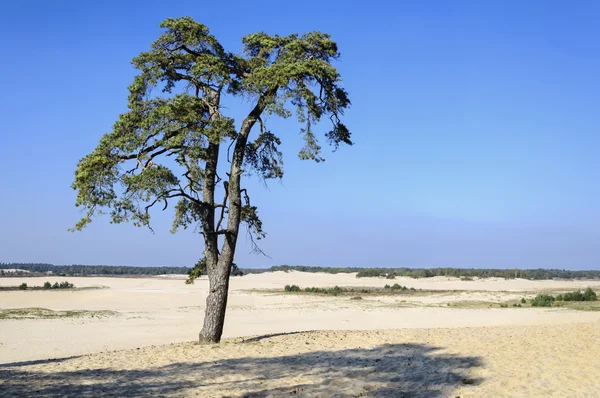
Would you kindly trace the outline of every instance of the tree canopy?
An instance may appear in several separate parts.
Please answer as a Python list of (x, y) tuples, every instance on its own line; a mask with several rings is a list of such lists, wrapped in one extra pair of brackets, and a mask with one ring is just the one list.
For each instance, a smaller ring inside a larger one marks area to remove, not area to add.
[[(104, 136), (95, 150), (79, 162), (72, 187), (77, 190), (76, 206), (85, 207), (86, 213), (74, 228), (82, 229), (97, 215), (107, 213), (113, 223), (131, 222), (137, 226), (149, 226), (152, 206), (159, 205), (166, 210), (172, 200), (176, 200), (173, 233), (180, 227), (197, 226), (204, 232), (221, 234), (226, 232), (221, 226), (228, 213), (227, 203), (213, 204), (205, 191), (214, 189), (213, 181), (220, 182), (222, 176), (215, 175), (219, 144), (226, 142), (235, 147), (233, 155), (227, 159), (230, 163), (243, 160), (238, 173), (253, 171), (264, 179), (280, 179), (283, 175), (282, 154), (279, 150), (280, 138), (268, 128), (264, 114), (288, 118), (295, 114), (302, 127), (304, 145), (299, 152), (299, 158), (322, 161), (321, 147), (313, 126), (326, 116), (332, 126), (325, 136), (326, 140), (335, 147), (341, 144), (352, 144), (349, 131), (339, 118), (350, 104), (347, 93), (340, 85), (340, 75), (331, 62), (339, 57), (337, 46), (328, 34), (317, 32), (279, 36), (258, 32), (242, 38), (243, 51), (240, 55), (226, 51), (205, 26), (188, 17), (165, 20), (160, 26), (166, 30), (151, 46), (150, 50), (139, 54), (131, 63), (140, 71), (129, 88), (128, 111), (120, 115), (111, 132)], [(224, 116), (220, 104), (222, 95), (233, 95), (253, 102), (254, 106), (238, 130), (232, 117)], [(244, 200), (240, 218), (259, 239), (264, 235), (256, 207), (251, 205), (249, 195), (241, 189)], [(222, 209), (218, 224), (212, 226), (207, 212), (211, 207)], [(256, 122), (259, 127), (258, 135), (250, 141), (248, 134)], [(224, 181), (225, 192), (229, 181)]]

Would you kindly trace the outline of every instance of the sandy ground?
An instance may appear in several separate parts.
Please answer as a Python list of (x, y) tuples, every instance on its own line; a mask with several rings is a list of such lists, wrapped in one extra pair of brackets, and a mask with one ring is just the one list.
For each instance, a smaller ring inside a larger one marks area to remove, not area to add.
[[(215, 396), (278, 396), (293, 393), (303, 396), (330, 396), (337, 393), (353, 396), (600, 396), (600, 312), (523, 308), (469, 309), (448, 307), (448, 303), (467, 301), (494, 302), (533, 296), (539, 292), (564, 291), (591, 286), (600, 291), (600, 281), (537, 281), (492, 279), (467, 282), (454, 278), (398, 279), (357, 278), (352, 274), (331, 275), (281, 272), (233, 278), (224, 336), (230, 339), (218, 347), (197, 346), (187, 342), (194, 340), (200, 328), (208, 285), (206, 279), (186, 286), (182, 277), (156, 278), (0, 278), (0, 285), (41, 285), (45, 281), (68, 280), (78, 287), (106, 285), (106, 289), (71, 291), (23, 291), (0, 292), (0, 309), (38, 307), (54, 310), (115, 310), (115, 316), (50, 319), (0, 319), (0, 396), (61, 396), (138, 395)], [(271, 289), (282, 290), (287, 283), (308, 286), (382, 286), (397, 283), (418, 289), (438, 291), (408, 296), (366, 297), (359, 301), (344, 297), (284, 294), (267, 291)], [(298, 332), (306, 332), (242, 341), (239, 337)]]

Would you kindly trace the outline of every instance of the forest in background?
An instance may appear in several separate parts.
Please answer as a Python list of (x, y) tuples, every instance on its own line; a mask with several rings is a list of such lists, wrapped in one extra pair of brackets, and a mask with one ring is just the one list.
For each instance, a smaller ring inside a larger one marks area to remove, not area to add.
[[(425, 278), (439, 276), (482, 278), (496, 277), (508, 279), (520, 278), (537, 280), (556, 279), (600, 279), (600, 270), (531, 269), (503, 269), (439, 267), (435, 268), (403, 268), (338, 267), (300, 266), (281, 265), (268, 268), (240, 268), (245, 275), (279, 271), (287, 272), (292, 271), (335, 274), (340, 273), (357, 273), (357, 277), (384, 277), (388, 278), (399, 277)], [(188, 274), (192, 267), (161, 266), (159, 267), (91, 265), (56, 265), (44, 263), (0, 263), (0, 276), (36, 276), (52, 274), (58, 276), (131, 276), (177, 274)], [(24, 270), (29, 272), (6, 272), (10, 269)]]

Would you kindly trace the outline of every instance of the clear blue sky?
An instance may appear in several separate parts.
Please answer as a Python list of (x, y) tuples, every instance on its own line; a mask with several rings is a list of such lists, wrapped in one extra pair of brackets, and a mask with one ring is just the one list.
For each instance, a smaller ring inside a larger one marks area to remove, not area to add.
[(299, 125), (272, 120), (273, 130), (282, 134), (286, 174), (282, 184), (272, 182), (267, 190), (257, 181), (247, 181), (269, 234), (262, 246), (272, 259), (253, 255), (242, 236), (236, 262), (242, 266), (285, 264), (351, 266), (555, 267), (577, 269), (600, 268), (600, 24), (600, 3), (595, 1), (447, 1), (360, 2), (351, 6), (347, 1), (259, 2), (138, 1), (26, 1), (4, 1), (0, 6), (0, 81), (1, 137), (0, 261), (132, 265), (192, 265), (203, 251), (201, 236), (190, 231), (169, 235), (170, 213), (156, 215), (155, 234), (126, 225), (110, 226), (107, 220), (97, 220), (81, 233), (66, 232), (81, 215), (74, 206), (75, 193), (70, 187), (77, 160), (92, 150), (126, 106), (127, 87), (135, 73), (129, 61), (160, 35), (159, 23), (165, 18), (188, 15), (207, 25), (229, 50), (241, 50), (240, 37), (255, 31), (282, 34), (320, 30), (332, 34), (343, 54), (338, 65), (354, 104), (344, 119), (353, 132), (356, 145), (327, 155), (327, 162), (318, 165), (297, 160)]

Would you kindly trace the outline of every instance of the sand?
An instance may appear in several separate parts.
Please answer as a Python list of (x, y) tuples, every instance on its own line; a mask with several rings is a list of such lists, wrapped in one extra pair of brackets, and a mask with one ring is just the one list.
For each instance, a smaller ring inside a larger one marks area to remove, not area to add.
[[(465, 301), (492, 302), (533, 296), (539, 292), (569, 290), (591, 286), (600, 291), (600, 281), (537, 281), (492, 279), (467, 282), (455, 278), (397, 279), (393, 281), (378, 278), (358, 279), (352, 274), (333, 275), (278, 272), (233, 278), (223, 344), (216, 346), (192, 345), (200, 328), (207, 289), (206, 279), (191, 286), (183, 284), (183, 277), (152, 278), (0, 278), (0, 285), (41, 285), (46, 280), (68, 280), (78, 286), (108, 286), (98, 290), (0, 292), (0, 309), (35, 307), (62, 310), (116, 311), (114, 316), (49, 319), (0, 319), (0, 396), (109, 396), (288, 396), (292, 393), (301, 396), (478, 396), (600, 396), (600, 313), (562, 309), (506, 308), (451, 308), (447, 304)], [(302, 286), (382, 286), (391, 282), (436, 292), (406, 297), (365, 297), (361, 300), (311, 295), (287, 295), (270, 291), (293, 283)]]

